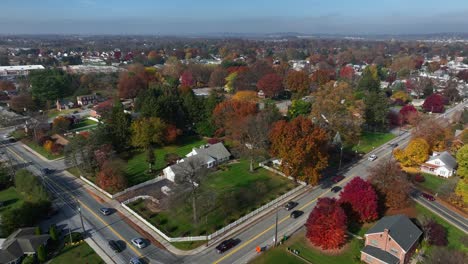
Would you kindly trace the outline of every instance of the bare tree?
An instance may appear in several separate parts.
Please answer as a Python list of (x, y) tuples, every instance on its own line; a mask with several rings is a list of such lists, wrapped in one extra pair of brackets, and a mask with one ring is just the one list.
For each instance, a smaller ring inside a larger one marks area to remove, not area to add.
[(269, 142), (268, 141), (268, 135), (270, 128), (272, 124), (269, 119), (266, 113), (262, 112), (258, 114), (253, 116), (248, 116), (245, 121), (240, 141), (243, 148), (249, 157), (250, 161), (250, 172), (254, 172), (254, 160), (259, 156), (266, 155)]

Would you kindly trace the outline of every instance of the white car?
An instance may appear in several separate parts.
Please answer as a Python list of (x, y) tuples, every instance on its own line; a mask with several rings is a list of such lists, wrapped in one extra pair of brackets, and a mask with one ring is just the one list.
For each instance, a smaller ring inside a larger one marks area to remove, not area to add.
[(132, 244), (141, 249), (145, 247), (146, 247), (146, 245), (145, 241), (141, 238), (135, 238), (131, 240)]
[(377, 159), (377, 156), (373, 154), (374, 155), (369, 156), (368, 159), (369, 161), (373, 161)]

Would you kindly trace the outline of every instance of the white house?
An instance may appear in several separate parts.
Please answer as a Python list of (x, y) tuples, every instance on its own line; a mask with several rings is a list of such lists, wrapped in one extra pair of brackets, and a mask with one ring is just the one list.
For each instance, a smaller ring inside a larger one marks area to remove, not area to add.
[(190, 166), (194, 164), (198, 166), (197, 164), (203, 164), (202, 166), (208, 168), (212, 168), (226, 161), (228, 161), (231, 155), (229, 151), (225, 147), (222, 143), (218, 143), (214, 144), (210, 144), (204, 145), (198, 148), (193, 148), (191, 152), (186, 155), (186, 158), (179, 160), (176, 164), (166, 167), (163, 171), (165, 177), (170, 181), (175, 182), (177, 177), (179, 177), (191, 170)]
[(443, 153), (434, 152), (433, 156), (430, 157), (428, 161), (421, 165), (421, 171), (427, 173), (435, 175), (446, 178), (451, 177), (455, 172), (457, 164), (455, 158), (446, 151), (442, 152)]

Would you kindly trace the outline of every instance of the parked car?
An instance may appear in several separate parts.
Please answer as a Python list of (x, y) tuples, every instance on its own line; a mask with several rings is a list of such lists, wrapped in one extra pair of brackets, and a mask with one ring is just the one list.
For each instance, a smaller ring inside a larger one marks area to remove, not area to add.
[(436, 200), (435, 197), (429, 194), (425, 193), (421, 193), (421, 196), (427, 200), (430, 201), (434, 201)]
[(291, 218), (295, 219), (301, 216), (304, 212), (299, 210), (293, 210), (295, 211), (291, 212), (290, 217)]
[(331, 188), (331, 191), (335, 193), (339, 192), (339, 191), (343, 188), (339, 186), (335, 186)]
[(290, 210), (297, 206), (298, 204), (298, 203), (293, 201), (289, 201), (289, 202), (285, 204), (284, 208), (289, 211)]
[(140, 258), (134, 257), (130, 260), (130, 262), (128, 263), (133, 264), (142, 264), (142, 262), (138, 259)]
[(147, 246), (145, 241), (141, 238), (135, 238), (131, 240), (132, 244), (141, 249)]
[(345, 176), (341, 175), (337, 175), (336, 177), (335, 175), (332, 179), (332, 180), (334, 183), (338, 183), (339, 182), (345, 178)]
[(110, 208), (101, 208), (99, 209), (102, 214), (106, 216), (111, 214), (111, 212), (112, 212)]
[(377, 159), (377, 156), (373, 154), (374, 155), (370, 155), (368, 158), (369, 161), (373, 161)]
[(108, 243), (109, 247), (116, 253), (118, 253), (122, 251), (122, 250), (117, 242), (113, 240), (109, 240)]
[(236, 240), (235, 240), (231, 238), (232, 239), (230, 239), (223, 241), (215, 248), (216, 250), (219, 254), (223, 253), (228, 250), (232, 248), (236, 245)]

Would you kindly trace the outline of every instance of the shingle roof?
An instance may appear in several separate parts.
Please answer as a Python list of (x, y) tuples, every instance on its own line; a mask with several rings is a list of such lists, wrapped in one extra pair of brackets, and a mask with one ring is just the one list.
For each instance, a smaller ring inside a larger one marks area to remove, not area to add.
[(209, 156), (205, 155), (195, 155), (183, 159), (183, 161), (176, 164), (171, 165), (170, 167), (174, 174), (178, 176), (182, 176), (186, 173), (192, 170), (191, 166), (193, 166), (198, 167), (206, 164), (211, 161), (215, 161), (214, 159)]
[(440, 159), (448, 168), (455, 169), (457, 165), (457, 162), (455, 158), (446, 151), (443, 152), (436, 156), (432, 156), (429, 160), (431, 161), (436, 159)]
[(395, 256), (390, 253), (375, 247), (367, 245), (364, 248), (361, 252), (362, 252), (378, 259), (384, 262), (384, 263), (393, 264), (397, 264), (399, 263), (399, 259)]
[(401, 246), (403, 250), (408, 251), (419, 238), (421, 236), (422, 232), (407, 216), (403, 215), (395, 215), (393, 216), (388, 216), (384, 217), (377, 222), (373, 227), (368, 230), (366, 234), (379, 233), (384, 232), (384, 229), (388, 229), (389, 234), (393, 240)]
[(0, 253), (0, 263), (7, 263), (16, 259), (22, 256), (26, 253), (30, 253), (35, 252), (39, 245), (43, 244), (51, 237), (48, 235), (35, 235), (35, 228), (23, 228), (17, 230), (10, 235), (4, 242), (1, 246)]
[(217, 142), (219, 143), (209, 145), (208, 147), (202, 148), (197, 148), (196, 151), (198, 155), (207, 155), (216, 159), (217, 160), (226, 159), (224, 158), (228, 158), (232, 155), (230, 153), (221, 142)]

